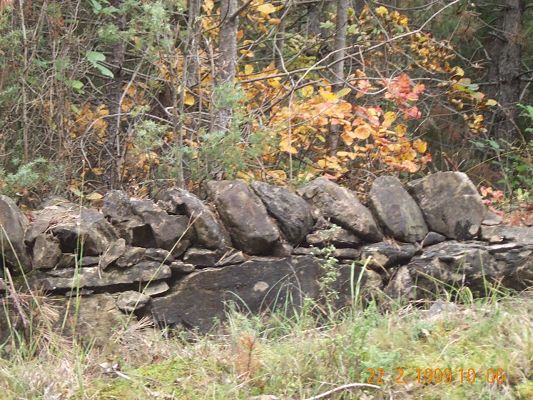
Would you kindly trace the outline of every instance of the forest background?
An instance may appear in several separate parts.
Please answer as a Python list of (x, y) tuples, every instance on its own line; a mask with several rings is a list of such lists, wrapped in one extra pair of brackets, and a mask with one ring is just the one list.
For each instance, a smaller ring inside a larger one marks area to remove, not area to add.
[(376, 175), (393, 172), (404, 178), (438, 170), (466, 171), (480, 187), (488, 202), (495, 203), (505, 198), (521, 203), (530, 201), (533, 179), (531, 159), (533, 110), (530, 87), (532, 78), (532, 3), (524, 0), (483, 1), (250, 0), (83, 0), (74, 1), (24, 0), (0, 0), (0, 192), (17, 197), (21, 206), (34, 207), (49, 194), (64, 193), (98, 203), (107, 188), (125, 188), (133, 195), (148, 195), (162, 187), (177, 185), (199, 193), (208, 179), (258, 179), (277, 184), (297, 184), (322, 175), (361, 192)]

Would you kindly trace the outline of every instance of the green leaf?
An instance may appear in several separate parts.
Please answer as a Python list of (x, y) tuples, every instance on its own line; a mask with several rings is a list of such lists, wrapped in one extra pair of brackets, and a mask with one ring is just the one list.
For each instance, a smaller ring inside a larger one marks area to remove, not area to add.
[(65, 83), (67, 86), (71, 88), (80, 93), (84, 92), (83, 91), (84, 83), (78, 80), (66, 80)]
[(113, 72), (104, 66), (100, 65), (101, 64), (96, 64), (95, 67), (99, 70), (101, 74), (110, 78), (113, 78), (114, 76)]
[(114, 76), (113, 72), (106, 67), (100, 64), (101, 62), (105, 61), (106, 58), (104, 54), (100, 52), (94, 51), (87, 51), (86, 56), (87, 59), (91, 64), (94, 68), (98, 69), (101, 74), (112, 79)]
[(106, 58), (104, 54), (100, 52), (92, 51), (87, 51), (86, 56), (87, 60), (93, 64), (93, 65), (99, 62), (105, 61)]

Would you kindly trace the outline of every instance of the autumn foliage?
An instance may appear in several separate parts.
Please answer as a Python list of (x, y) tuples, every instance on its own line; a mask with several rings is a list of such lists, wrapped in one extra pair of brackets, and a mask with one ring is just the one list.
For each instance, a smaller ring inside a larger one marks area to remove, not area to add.
[[(285, 184), (323, 175), (339, 181), (354, 171), (418, 173), (433, 160), (426, 136), (439, 121), (453, 119), (463, 126), (462, 135), (470, 138), (485, 131), (483, 111), (498, 103), (482, 94), (461, 68), (454, 65), (456, 54), (448, 41), (440, 41), (424, 30), (411, 28), (408, 16), (382, 6), (365, 6), (358, 12), (349, 7), (346, 28), (345, 71), (341, 90), (331, 82), (332, 57), (339, 49), (332, 49), (336, 17), (334, 8), (322, 9), (321, 34), (306, 28), (304, 15), (289, 3), (260, 0), (239, 3), (236, 15), (221, 15), (223, 3), (206, 0), (199, 2), (199, 15), (191, 17), (193, 2), (189, 2), (188, 14), (173, 2), (120, 2), (94, 1), (80, 12), (87, 18), (95, 18), (100, 22), (96, 29), (90, 25), (75, 25), (69, 4), (55, 3), (46, 9), (46, 24), (41, 24), (39, 1), (29, 2), (24, 9), (25, 22), (46, 45), (39, 53), (40, 68), (29, 66), (22, 72), (16, 67), (29, 60), (4, 44), (4, 53), (14, 57), (2, 76), (1, 85), (15, 87), (21, 80), (33, 90), (24, 91), (26, 97), (34, 97), (25, 117), (30, 125), (17, 144), (28, 158), (40, 155), (57, 159), (63, 175), (76, 194), (110, 184), (141, 192), (158, 185), (174, 184), (177, 175), (193, 190), (205, 179), (235, 178), (260, 179)], [(221, 86), (216, 77), (220, 61), (220, 28), (232, 18), (238, 21), (236, 71), (232, 86)], [(231, 123), (227, 130), (217, 131), (213, 121), (221, 108), (231, 111)], [(18, 19), (9, 2), (1, 2), (5, 32), (10, 19)], [(42, 70), (61, 49), (66, 58), (55, 62), (55, 69)], [(28, 135), (34, 127), (50, 139), (35, 147), (40, 138)], [(3, 132), (19, 132), (17, 123), (4, 123)], [(42, 85), (35, 84), (38, 74), (50, 76)], [(329, 136), (338, 134), (339, 142), (332, 147)], [(440, 116), (434, 110), (448, 109), (449, 115)]]

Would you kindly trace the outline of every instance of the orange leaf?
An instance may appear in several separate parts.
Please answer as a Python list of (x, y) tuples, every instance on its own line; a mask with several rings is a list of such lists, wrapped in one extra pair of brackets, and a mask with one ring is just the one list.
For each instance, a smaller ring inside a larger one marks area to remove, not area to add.
[(373, 131), (371, 127), (367, 124), (363, 124), (355, 129), (353, 133), (356, 138), (363, 140), (367, 139), (371, 135)]

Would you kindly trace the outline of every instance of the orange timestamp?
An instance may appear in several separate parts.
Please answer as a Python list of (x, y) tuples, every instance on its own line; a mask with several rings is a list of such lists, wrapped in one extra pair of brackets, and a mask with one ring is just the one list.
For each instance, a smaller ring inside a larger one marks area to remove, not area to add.
[[(484, 370), (477, 371), (472, 368), (460, 368), (456, 369), (448, 368), (415, 368), (411, 370), (403, 368), (396, 368), (393, 375), (394, 383), (399, 385), (411, 383), (426, 384), (473, 384), (476, 382), (483, 382), (489, 384), (504, 385), (507, 381), (507, 373), (501, 368), (488, 368)], [(376, 385), (383, 385), (390, 375), (382, 368), (367, 368), (368, 378), (366, 383)]]

